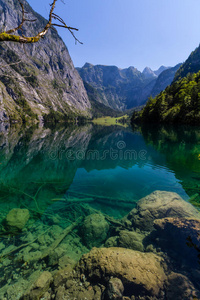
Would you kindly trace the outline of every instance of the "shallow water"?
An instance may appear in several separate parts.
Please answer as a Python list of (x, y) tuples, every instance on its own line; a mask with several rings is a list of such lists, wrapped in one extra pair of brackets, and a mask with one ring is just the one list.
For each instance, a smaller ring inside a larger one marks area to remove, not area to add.
[[(5, 291), (8, 291), (8, 299), (19, 299), (21, 294), (20, 283), (25, 289), (43, 269), (53, 270), (64, 263), (59, 261), (59, 257), (65, 257), (66, 265), (71, 260), (76, 261), (83, 253), (88, 251), (87, 245), (83, 245), (79, 232), (68, 236), (65, 241), (65, 245), (60, 250), (62, 254), (58, 254), (57, 260), (39, 262), (41, 255), (54, 241), (61, 234), (62, 230), (78, 219), (98, 210), (114, 218), (122, 218), (135, 207), (138, 200), (156, 190), (172, 191), (178, 193), (186, 202), (193, 195), (199, 191), (200, 171), (200, 129), (184, 127), (172, 128), (138, 128), (134, 130), (117, 127), (99, 127), (88, 125), (83, 127), (58, 128), (53, 130), (40, 128), (32, 128), (26, 129), (3, 127), (0, 133), (0, 214), (1, 230), (0, 255), (4, 255), (0, 263), (1, 282), (0, 280), (0, 300)], [(4, 221), (9, 211), (14, 208), (29, 209), (30, 219), (23, 230), (14, 234), (5, 227)], [(10, 286), (16, 282), (20, 291), (16, 294)], [(14, 252), (16, 248), (25, 243), (32, 243)]]

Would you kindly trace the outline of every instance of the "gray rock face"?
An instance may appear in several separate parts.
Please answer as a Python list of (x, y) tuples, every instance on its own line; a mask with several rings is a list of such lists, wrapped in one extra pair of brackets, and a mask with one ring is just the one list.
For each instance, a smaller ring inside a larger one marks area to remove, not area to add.
[(143, 70), (142, 74), (146, 77), (144, 78), (153, 78), (157, 77), (157, 76), (154, 71), (153, 71), (148, 67), (147, 67)]
[[(52, 28), (44, 38), (36, 44), (25, 45), (25, 51), (22, 46), (15, 43), (0, 43), (0, 121), (11, 120), (19, 120), (25, 118), (32, 118), (35, 114), (40, 120), (43, 114), (47, 114), (51, 111), (55, 111), (65, 115), (90, 115), (90, 104), (83, 84), (78, 73), (75, 69), (66, 47), (64, 43), (57, 33)], [(0, 9), (1, 13), (0, 20), (0, 27), (2, 30), (6, 28), (7, 30), (15, 27), (19, 24), (21, 16), (20, 6), (17, 0), (0, 0)], [(47, 21), (39, 15), (35, 13), (26, 1), (23, 1), (25, 9), (28, 13), (27, 18), (38, 20), (32, 23), (25, 23), (23, 27), (23, 34), (27, 36), (33, 36), (44, 28)]]
[[(87, 63), (81, 68), (77, 68), (78, 71), (85, 84), (88, 95), (91, 101), (94, 97), (96, 101), (116, 110), (123, 110), (132, 108), (144, 104), (147, 100), (149, 96), (151, 96), (153, 91), (158, 93), (166, 88), (173, 80), (176, 70), (162, 66), (156, 71), (152, 71), (150, 68), (146, 67), (142, 73), (132, 66), (126, 69), (120, 69), (115, 66), (92, 65), (92, 64)], [(164, 77), (159, 78), (165, 71), (166, 72)], [(172, 71), (167, 72), (168, 70)]]

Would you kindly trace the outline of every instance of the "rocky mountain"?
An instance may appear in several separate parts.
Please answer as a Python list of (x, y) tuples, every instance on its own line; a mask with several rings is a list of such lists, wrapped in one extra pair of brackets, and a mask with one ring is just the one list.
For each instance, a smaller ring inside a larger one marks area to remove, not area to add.
[(171, 68), (172, 67), (166, 67), (162, 65), (159, 69), (154, 71), (154, 73), (158, 76), (164, 71)]
[(157, 76), (154, 71), (153, 71), (148, 67), (147, 67), (143, 70), (142, 74), (146, 77), (144, 78), (153, 78), (157, 77)]
[(90, 100), (94, 102), (95, 101), (116, 110), (121, 110), (121, 111), (142, 105), (148, 100), (152, 93), (158, 93), (166, 88), (172, 81), (177, 70), (177, 68), (170, 68), (162, 66), (156, 71), (152, 71), (150, 68), (146, 67), (142, 73), (134, 67), (130, 67), (125, 69), (120, 69), (115, 66), (94, 65), (87, 63), (81, 68), (76, 68), (82, 78)]
[(160, 73), (160, 75), (158, 71), (158, 73), (159, 75), (154, 86), (151, 92), (151, 96), (154, 97), (160, 93), (160, 92), (164, 90), (164, 87), (166, 87), (170, 85), (171, 84), (178, 69), (180, 68), (181, 64), (177, 64), (176, 66), (172, 68), (168, 68), (164, 70)]
[[(23, 47), (15, 43), (1, 43), (0, 48), (0, 121), (20, 121), (27, 122), (32, 119), (37, 120), (42, 120), (44, 116), (53, 115), (57, 119), (74, 117), (78, 115), (86, 116), (90, 116), (91, 105), (86, 92), (82, 81), (78, 73), (74, 67), (66, 46), (55, 30), (51, 29), (43, 40), (35, 44), (26, 45)], [(7, 30), (15, 27), (20, 23), (21, 17), (21, 10), (18, 0), (0, 0), (0, 26), (1, 30)], [(36, 19), (36, 22), (26, 22), (23, 27), (23, 34), (27, 36), (33, 36), (44, 28), (47, 21), (33, 10), (25, 0), (23, 0), (27, 18)]]

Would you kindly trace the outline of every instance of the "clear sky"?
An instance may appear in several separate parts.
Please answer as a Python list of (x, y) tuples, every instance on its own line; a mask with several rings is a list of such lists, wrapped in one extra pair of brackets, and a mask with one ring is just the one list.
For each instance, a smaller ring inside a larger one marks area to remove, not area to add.
[[(79, 67), (83, 66), (85, 62), (89, 62), (93, 64), (114, 65), (123, 68), (133, 66), (142, 71), (147, 65), (154, 70), (162, 65), (169, 66), (174, 66), (178, 63), (185, 61), (189, 55), (200, 43), (200, 0), (65, 0), (65, 4), (58, 0), (55, 12), (63, 18), (68, 25), (79, 28), (77, 36), (84, 44), (82, 45), (78, 44), (76, 45), (71, 35), (64, 29), (57, 30), (65, 42), (67, 46), (75, 66)], [(28, 0), (29, 4), (39, 13), (47, 18), (48, 16), (50, 0)]]

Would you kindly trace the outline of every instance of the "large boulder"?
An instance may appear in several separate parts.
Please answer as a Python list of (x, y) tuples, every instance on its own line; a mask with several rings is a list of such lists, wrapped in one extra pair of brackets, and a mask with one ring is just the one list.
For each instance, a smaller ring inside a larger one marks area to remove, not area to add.
[(189, 203), (183, 200), (178, 194), (173, 192), (160, 191), (156, 191), (138, 201), (136, 210), (135, 208), (128, 214), (127, 219), (131, 221), (133, 227), (138, 228), (142, 230), (149, 231), (153, 231), (153, 223), (155, 219), (161, 219), (166, 217), (181, 218), (191, 218), (200, 219), (200, 213)]
[(158, 246), (162, 248), (163, 251), (167, 252), (169, 256), (175, 259), (176, 263), (180, 263), (180, 265), (189, 265), (189, 267), (198, 267), (200, 262), (200, 220), (192, 219), (167, 218), (166, 218), (158, 220), (154, 220), (154, 226), (157, 231), (155, 235), (156, 242)]
[(163, 262), (162, 258), (152, 253), (144, 253), (128, 249), (118, 248), (93, 248), (89, 253), (84, 255), (79, 262), (77, 268), (80, 273), (85, 275), (90, 282), (98, 282), (104, 285), (107, 285), (111, 277), (120, 279), (124, 287), (124, 295), (131, 297), (133, 295), (145, 296), (146, 295), (159, 297), (159, 299), (162, 299), (162, 291), (164, 287), (164, 282), (166, 278), (162, 264)]
[(105, 218), (102, 214), (99, 214), (95, 213), (97, 214), (92, 214), (86, 217), (81, 228), (81, 231), (83, 239), (84, 244), (89, 248), (91, 248), (94, 246), (98, 247), (102, 245), (102, 243), (106, 240), (108, 231), (109, 229), (109, 225)]
[(12, 229), (17, 230), (22, 230), (25, 226), (30, 217), (30, 215), (28, 209), (25, 209), (15, 208), (11, 210), (6, 217), (6, 226)]

